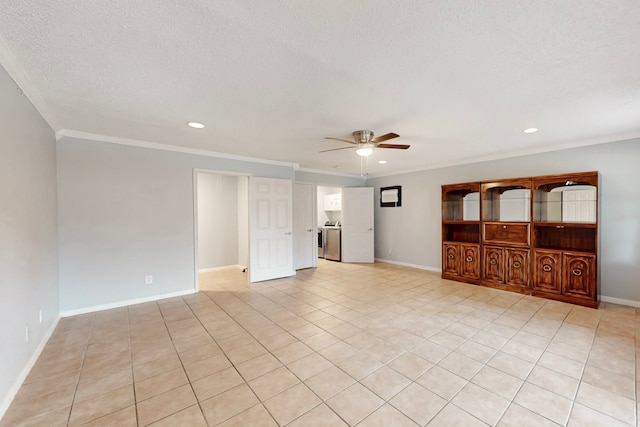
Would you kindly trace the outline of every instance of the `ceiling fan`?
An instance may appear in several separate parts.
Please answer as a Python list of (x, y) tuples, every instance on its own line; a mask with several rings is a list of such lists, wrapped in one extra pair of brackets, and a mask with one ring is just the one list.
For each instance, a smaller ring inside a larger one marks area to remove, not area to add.
[[(359, 130), (352, 133), (354, 141), (351, 141), (339, 138), (331, 137), (325, 137), (325, 139), (337, 140), (340, 141), (355, 145), (356, 151), (357, 154), (363, 157), (367, 157), (373, 153), (374, 148), (408, 149), (411, 145), (395, 144), (382, 144), (382, 142), (399, 137), (399, 135), (395, 133), (390, 133), (374, 138), (374, 133), (369, 130)], [(344, 147), (340, 148), (325, 150), (319, 152), (324, 152), (340, 150), (351, 148), (354, 147)]]

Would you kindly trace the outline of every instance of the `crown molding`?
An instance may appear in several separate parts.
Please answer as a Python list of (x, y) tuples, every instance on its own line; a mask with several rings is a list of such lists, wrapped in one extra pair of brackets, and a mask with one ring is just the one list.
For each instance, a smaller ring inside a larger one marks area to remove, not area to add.
[(446, 162), (433, 165), (427, 167), (403, 170), (380, 174), (373, 174), (368, 176), (367, 179), (381, 178), (384, 177), (401, 175), (420, 172), (437, 169), (491, 161), (538, 154), (588, 146), (626, 141), (640, 138), (640, 133), (631, 133), (619, 135), (612, 139), (611, 137), (605, 138), (595, 138), (586, 140), (574, 141), (550, 146), (546, 146), (511, 152), (471, 158), (458, 161)]
[(67, 129), (60, 129), (56, 134), (56, 140), (59, 141), (64, 138), (71, 138), (101, 142), (122, 145), (181, 153), (220, 158), (255, 163), (279, 166), (288, 167), (295, 169), (300, 166), (296, 163), (279, 161), (221, 153), (208, 150), (190, 148), (158, 143), (147, 141), (96, 134)]
[(40, 92), (30, 79), (22, 66), (2, 36), (0, 36), (0, 63), (14, 81), (18, 87), (51, 128), (55, 132), (61, 128), (60, 124), (58, 119), (44, 99)]
[(354, 178), (359, 178), (364, 180), (368, 177), (354, 174), (343, 173), (331, 171), (327, 171), (315, 169), (298, 167), (296, 168), (296, 172), (300, 171), (301, 172), (311, 173), (325, 175), (330, 175), (343, 177)]

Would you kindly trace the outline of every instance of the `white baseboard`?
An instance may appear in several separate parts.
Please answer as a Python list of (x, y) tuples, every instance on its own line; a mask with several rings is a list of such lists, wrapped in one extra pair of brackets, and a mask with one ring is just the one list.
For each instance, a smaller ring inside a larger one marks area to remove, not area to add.
[[(605, 302), (628, 306), (640, 308), (640, 301), (631, 300), (612, 297), (601, 295), (600, 300), (601, 302)], [(435, 272), (441, 273), (441, 269), (424, 266), (383, 259), (379, 258), (375, 258), (375, 262), (380, 262), (409, 267)]]
[(387, 263), (402, 266), (414, 268), (433, 272), (441, 273), (441, 269), (437, 268), (420, 265), (407, 263), (379, 258), (375, 258), (375, 261), (378, 262)]
[(613, 297), (603, 296), (601, 294), (600, 301), (602, 302), (606, 302), (611, 303), (628, 306), (635, 307), (640, 307), (640, 301), (638, 301), (623, 299)]
[(198, 271), (199, 273), (203, 273), (219, 271), (234, 269), (238, 269), (241, 270), (246, 268), (245, 266), (239, 265), (227, 265), (229, 266), (224, 266), (218, 267), (199, 269)]
[(55, 329), (60, 319), (58, 315), (39, 343), (31, 357), (17, 378), (5, 397), (4, 400), (0, 406), (0, 420), (2, 419), (25, 380), (38, 359), (48, 341)]
[(149, 302), (180, 296), (190, 295), (197, 292), (193, 289), (186, 290), (140, 298), (122, 301), (78, 309), (64, 311), (60, 313), (60, 317), (66, 317), (89, 313), (132, 305)]

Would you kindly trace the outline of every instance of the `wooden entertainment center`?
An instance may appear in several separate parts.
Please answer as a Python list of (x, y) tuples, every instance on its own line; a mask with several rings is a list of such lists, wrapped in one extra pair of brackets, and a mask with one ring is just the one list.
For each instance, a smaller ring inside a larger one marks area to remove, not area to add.
[(442, 185), (442, 278), (497, 288), (597, 308), (599, 300), (598, 238), (599, 196), (599, 172), (581, 172), (577, 173)]

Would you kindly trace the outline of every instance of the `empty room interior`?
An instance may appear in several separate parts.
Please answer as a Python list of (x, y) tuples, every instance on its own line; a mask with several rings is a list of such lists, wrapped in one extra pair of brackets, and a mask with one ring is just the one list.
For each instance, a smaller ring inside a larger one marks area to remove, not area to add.
[(240, 1), (47, 2), (7, 0), (0, 3), (0, 426), (637, 426), (639, 421), (640, 231), (640, 4), (637, 0), (581, 1), (268, 2)]

